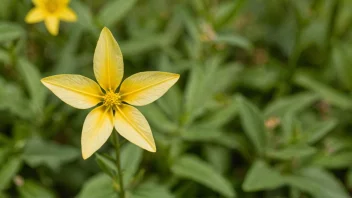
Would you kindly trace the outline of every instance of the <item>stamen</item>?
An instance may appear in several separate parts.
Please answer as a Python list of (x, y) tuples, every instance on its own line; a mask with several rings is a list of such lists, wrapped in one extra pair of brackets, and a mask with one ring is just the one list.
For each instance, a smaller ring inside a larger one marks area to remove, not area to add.
[(104, 97), (104, 100), (103, 105), (110, 107), (117, 105), (121, 105), (122, 104), (121, 97), (119, 94), (111, 91), (107, 91), (107, 92)]
[(45, 6), (48, 12), (52, 13), (56, 12), (59, 8), (60, 7), (60, 3), (59, 1), (61, 0), (45, 0), (44, 3)]

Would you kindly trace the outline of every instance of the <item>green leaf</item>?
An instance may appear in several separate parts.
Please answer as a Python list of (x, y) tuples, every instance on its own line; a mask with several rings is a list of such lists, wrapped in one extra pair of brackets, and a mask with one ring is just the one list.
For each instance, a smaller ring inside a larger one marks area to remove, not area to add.
[(292, 160), (292, 158), (296, 158), (310, 156), (316, 153), (317, 151), (317, 149), (313, 147), (307, 145), (301, 144), (297, 144), (299, 145), (290, 145), (284, 148), (280, 149), (272, 149), (268, 151), (267, 152), (267, 156), (274, 159), (287, 160)]
[(337, 120), (333, 119), (329, 119), (331, 120), (328, 120), (316, 123), (311, 128), (307, 130), (306, 135), (307, 133), (307, 137), (305, 138), (309, 144), (313, 144), (319, 141), (320, 140), (330, 132), (338, 125)]
[[(7, 82), (1, 78), (0, 79), (0, 110), (8, 110), (15, 115), (23, 119), (31, 119), (32, 121), (33, 112), (32, 110), (28, 108), (29, 101), (28, 100), (25, 96), (22, 90), (18, 85), (13, 83)], [(28, 109), (24, 112), (23, 109)]]
[(32, 102), (36, 109), (35, 109), (37, 113), (41, 111), (44, 107), (44, 103), (47, 91), (40, 81), (41, 79), (40, 73), (38, 69), (27, 60), (25, 59), (19, 59), (18, 66), (19, 73), (22, 75), (24, 82), (27, 87), (28, 90), (31, 97)]
[(320, 95), (321, 98), (338, 107), (345, 109), (352, 109), (352, 99), (346, 95), (345, 95), (337, 90), (330, 87), (320, 82), (315, 80), (308, 76), (304, 74), (297, 74), (294, 78), (295, 83), (313, 91)]
[[(314, 93), (308, 92), (302, 92), (304, 93), (300, 93), (293, 95), (292, 95), (285, 97), (280, 98), (272, 102), (265, 108), (264, 113), (265, 117), (269, 117), (273, 116), (282, 117), (286, 114), (289, 113), (296, 113), (303, 110), (311, 105), (318, 99), (318, 95)], [(301, 102), (296, 102), (299, 101)]]
[[(192, 120), (194, 116), (194, 114), (196, 114), (200, 107), (201, 106), (204, 106), (204, 99), (208, 97), (206, 92), (204, 89), (204, 84), (205, 72), (198, 65), (194, 65), (189, 76), (187, 86), (186, 84), (185, 97), (185, 111), (188, 117), (188, 120)], [(201, 105), (200, 105), (200, 101), (203, 101)]]
[(267, 140), (267, 133), (266, 129), (264, 125), (264, 120), (262, 115), (258, 108), (244, 98), (240, 96), (237, 99), (240, 115), (242, 126), (246, 134), (251, 141), (255, 148), (258, 154), (263, 154), (266, 148)]
[(214, 113), (211, 113), (211, 115), (201, 120), (198, 124), (204, 127), (214, 128), (218, 128), (221, 127), (227, 123), (234, 119), (234, 117), (238, 114), (239, 110), (239, 108), (236, 100), (234, 99), (236, 98), (231, 98), (221, 109), (217, 109)]
[(121, 42), (119, 44), (124, 56), (134, 56), (142, 54), (164, 46), (165, 39), (165, 35), (163, 34), (157, 34), (155, 35), (148, 35), (144, 37), (146, 38), (138, 38), (127, 41)]
[(206, 145), (204, 149), (204, 150), (206, 157), (213, 167), (221, 173), (225, 173), (227, 172), (231, 164), (231, 154), (230, 150), (222, 146), (216, 145)]
[(131, 144), (128, 144), (122, 148), (121, 152), (121, 165), (123, 172), (124, 183), (127, 184), (129, 184), (137, 171), (142, 160), (142, 156), (143, 150), (135, 145)]
[(34, 181), (29, 180), (25, 180), (23, 185), (18, 186), (17, 189), (22, 198), (54, 198), (56, 197), (53, 192), (44, 187), (38, 183)]
[(104, 172), (112, 178), (114, 179), (116, 175), (117, 171), (116, 165), (114, 159), (111, 159), (107, 156), (96, 153), (95, 155), (96, 157), (95, 159), (98, 165), (103, 171)]
[(330, 154), (326, 153), (322, 153), (316, 157), (314, 158), (313, 163), (314, 165), (324, 167), (324, 168), (337, 169), (347, 168), (351, 166), (352, 162), (352, 151), (348, 150), (350, 151), (343, 151), (335, 153)]
[(177, 125), (169, 120), (165, 114), (157, 104), (153, 103), (152, 104), (145, 106), (141, 107), (140, 109), (143, 114), (147, 117), (150, 124), (158, 129), (162, 132), (168, 133), (176, 131), (178, 127)]
[(351, 188), (352, 186), (352, 168), (349, 168), (346, 174), (346, 184), (348, 188)]
[(19, 38), (23, 36), (25, 31), (24, 31), (22, 27), (18, 24), (7, 22), (0, 21), (0, 43), (2, 42), (6, 42), (14, 40)]
[(109, 26), (113, 25), (124, 17), (133, 7), (137, 2), (137, 0), (127, 0), (129, 1), (121, 0), (112, 0), (105, 4), (104, 6), (98, 14), (98, 18), (103, 25), (104, 23), (104, 26)]
[(325, 198), (346, 198), (350, 197), (346, 191), (341, 183), (332, 175), (326, 171), (322, 169), (316, 168), (306, 168), (301, 170), (297, 173), (293, 175), (285, 177), (286, 183), (302, 191), (306, 192), (310, 194), (314, 197)]
[(114, 189), (113, 185), (113, 181), (106, 174), (100, 173), (90, 178), (83, 186), (81, 190), (77, 196), (77, 198), (118, 198), (116, 191)]
[(242, 188), (245, 192), (249, 192), (265, 190), (272, 190), (281, 186), (284, 185), (284, 179), (279, 172), (278, 172), (274, 169), (270, 168), (265, 162), (261, 161), (256, 161), (251, 167), (247, 173), (245, 177), (245, 180), (242, 186)]
[(218, 192), (224, 196), (229, 197), (233, 197), (236, 195), (234, 189), (229, 181), (228, 181), (211, 167), (210, 165), (205, 162), (194, 156), (182, 156), (172, 165), (171, 169), (174, 174), (180, 177), (193, 180), (194, 181), (204, 185), (211, 189)]
[(137, 188), (132, 191), (132, 195), (131, 198), (174, 198), (175, 196), (171, 194), (171, 193), (167, 187), (161, 184), (157, 183), (153, 181), (147, 181), (138, 186)]
[(252, 147), (243, 133), (224, 133), (220, 136), (218, 137), (213, 141), (228, 148), (233, 149), (238, 151), (247, 159), (252, 159), (250, 158), (254, 156), (251, 156), (250, 151), (252, 148)]
[(89, 7), (85, 4), (79, 1), (72, 1), (71, 3), (73, 10), (77, 13), (77, 17), (78, 19), (77, 23), (87, 30), (89, 30), (94, 36), (98, 37), (99, 35), (100, 30), (98, 30), (98, 29), (94, 23), (93, 19), (92, 12)]
[(212, 128), (204, 127), (201, 125), (192, 125), (192, 126), (181, 132), (181, 136), (184, 140), (193, 141), (211, 141), (220, 136), (221, 136), (222, 132), (220, 129), (216, 128)]
[(352, 67), (350, 66), (352, 62), (352, 60), (346, 52), (348, 49), (349, 51), (349, 46), (344, 47), (341, 43), (336, 43), (336, 47), (335, 45), (332, 50), (331, 61), (332, 66), (334, 67), (337, 73), (338, 77), (338, 78), (344, 86), (350, 90), (352, 90)]
[(230, 20), (233, 19), (238, 13), (238, 12), (243, 6), (246, 1), (244, 0), (239, 0), (234, 3), (235, 2), (221, 2), (219, 9), (218, 9), (219, 11), (216, 16), (216, 22), (215, 27), (218, 28), (219, 28), (232, 21)]
[(168, 90), (166, 94), (161, 98), (157, 100), (157, 102), (164, 112), (168, 114), (169, 117), (175, 119), (173, 120), (177, 120), (179, 117), (181, 113), (182, 94), (180, 89), (177, 87), (173, 87), (172, 89)]
[(22, 166), (22, 159), (19, 157), (15, 156), (7, 159), (9, 160), (7, 161), (0, 166), (0, 191), (2, 191), (9, 187), (10, 184), (14, 176), (18, 173)]
[(61, 165), (72, 161), (78, 158), (80, 154), (79, 150), (70, 146), (64, 145), (60, 145), (53, 142), (45, 142), (44, 140), (37, 138), (31, 138), (27, 143), (25, 147), (23, 157), (26, 163), (27, 163), (32, 167), (37, 167), (41, 165), (45, 165), (55, 171), (59, 169)]
[(219, 34), (221, 35), (217, 35), (213, 41), (212, 39), (212, 42), (217, 43), (223, 43), (244, 49), (248, 51), (252, 51), (253, 50), (253, 46), (249, 40), (245, 37), (238, 35), (234, 34), (228, 35), (223, 35)]

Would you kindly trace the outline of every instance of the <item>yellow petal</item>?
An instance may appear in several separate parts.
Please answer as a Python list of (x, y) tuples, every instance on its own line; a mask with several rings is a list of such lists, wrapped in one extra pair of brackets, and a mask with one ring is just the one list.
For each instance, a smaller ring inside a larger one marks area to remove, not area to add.
[(77, 20), (77, 17), (75, 13), (72, 9), (65, 7), (67, 8), (63, 8), (60, 12), (59, 15), (60, 19), (65, 20), (63, 21), (73, 22)]
[(45, 6), (45, 4), (44, 0), (32, 0), (32, 1), (34, 5), (40, 7), (38, 6), (43, 7)]
[(92, 107), (101, 102), (103, 98), (103, 94), (98, 84), (92, 80), (86, 77), (80, 75), (65, 74), (61, 75), (56, 75), (47, 77), (42, 79), (41, 82), (49, 89), (58, 97), (63, 101), (68, 104), (72, 106), (80, 109), (84, 109)]
[(110, 135), (113, 129), (113, 114), (112, 110), (107, 108), (103, 105), (92, 110), (87, 116), (84, 122), (81, 139), (82, 153), (83, 159), (86, 159), (92, 155), (96, 151), (106, 142)]
[(121, 51), (117, 43), (112, 34), (108, 28), (104, 27), (101, 33), (95, 50), (94, 59), (94, 72), (97, 80), (101, 86), (103, 88), (107, 91), (110, 90), (115, 91), (122, 79), (124, 70), (123, 65), (123, 59)]
[(26, 23), (36, 23), (44, 20), (45, 16), (45, 13), (42, 9), (38, 8), (34, 8), (32, 9), (28, 12), (28, 13), (25, 18)]
[(58, 34), (59, 26), (59, 19), (55, 16), (49, 16), (45, 18), (45, 24), (47, 29), (52, 35), (56, 36)]
[(140, 111), (134, 107), (127, 105), (123, 104), (119, 106), (115, 112), (115, 118), (114, 122), (115, 128), (119, 134), (131, 142), (142, 148), (152, 152), (156, 152), (156, 148), (150, 127), (147, 121)]
[(176, 83), (179, 78), (179, 74), (170, 73), (164, 72), (151, 71), (147, 72), (143, 72), (137, 73), (127, 78), (122, 84), (120, 89), (120, 93), (122, 100), (128, 103), (133, 105), (140, 106), (148, 104), (156, 100), (162, 96), (170, 87)]

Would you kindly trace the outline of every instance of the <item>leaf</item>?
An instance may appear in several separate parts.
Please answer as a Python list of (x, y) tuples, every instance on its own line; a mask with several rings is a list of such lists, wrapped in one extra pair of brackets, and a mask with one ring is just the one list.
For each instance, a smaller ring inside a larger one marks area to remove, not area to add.
[(206, 157), (213, 167), (221, 173), (223, 174), (226, 173), (231, 165), (231, 154), (230, 150), (222, 146), (214, 145), (206, 145), (204, 149), (204, 150)]
[(10, 184), (14, 176), (18, 173), (22, 166), (22, 160), (20, 157), (14, 156), (7, 159), (9, 160), (2, 164), (1, 163), (0, 170), (0, 191), (2, 191), (9, 187)]
[(322, 153), (314, 158), (313, 163), (314, 165), (319, 166), (326, 168), (333, 169), (338, 169), (347, 168), (351, 166), (352, 162), (352, 151), (348, 150), (349, 151), (343, 151), (335, 153), (330, 154)]
[(36, 181), (29, 180), (25, 180), (23, 185), (17, 187), (17, 189), (22, 198), (54, 198), (56, 197), (53, 192), (44, 187), (38, 183), (34, 182)]
[(231, 97), (227, 103), (220, 109), (217, 110), (209, 116), (207, 117), (206, 117), (199, 122), (199, 126), (200, 125), (204, 127), (215, 128), (221, 127), (225, 124), (234, 119), (234, 117), (238, 114), (239, 110), (239, 109), (236, 99), (235, 101), (235, 97)]
[(142, 160), (143, 155), (142, 157), (143, 150), (135, 145), (131, 144), (127, 144), (127, 145), (123, 147), (121, 153), (121, 166), (123, 170), (123, 174), (124, 182), (125, 184), (129, 184), (137, 171)]
[[(189, 120), (193, 120), (194, 114), (197, 114), (198, 109), (202, 107), (198, 106), (204, 106), (204, 101), (208, 96), (206, 96), (206, 92), (204, 89), (204, 83), (205, 73), (198, 65), (194, 65), (190, 73), (186, 87), (185, 94), (185, 111)], [(201, 105), (199, 101), (203, 101)], [(201, 97), (203, 100), (200, 100)]]
[(301, 144), (297, 144), (299, 145), (290, 145), (284, 148), (280, 149), (274, 149), (267, 151), (267, 156), (274, 159), (287, 160), (292, 160), (292, 158), (296, 158), (310, 156), (316, 153), (317, 151), (317, 149), (313, 147), (307, 145)]
[[(296, 113), (308, 107), (318, 99), (318, 95), (314, 93), (308, 92), (303, 92), (293, 95), (292, 95), (285, 97), (280, 98), (272, 102), (265, 108), (264, 113), (265, 117), (269, 117), (273, 116), (282, 117), (286, 114), (289, 113)], [(299, 101), (301, 102), (296, 102)]]
[(174, 198), (175, 196), (171, 194), (171, 193), (168, 188), (164, 185), (157, 183), (154, 181), (147, 181), (138, 186), (137, 188), (133, 190), (131, 198)]
[[(220, 5), (219, 11), (216, 16), (216, 22), (215, 26), (217, 29), (224, 26), (225, 25), (229, 22), (231, 22), (231, 19), (234, 19), (235, 21), (234, 17), (237, 16), (238, 12), (243, 6), (246, 1), (242, 0), (240, 0), (235, 2), (222, 2)], [(221, 9), (222, 8), (224, 9)]]
[(114, 1), (110, 1), (104, 5), (104, 6), (98, 14), (98, 18), (101, 22), (103, 24), (106, 26), (110, 26), (113, 25), (124, 17), (133, 7), (137, 2), (137, 0), (127, 0), (129, 1), (121, 0), (112, 0)]
[(81, 190), (77, 196), (77, 198), (118, 198), (117, 194), (113, 187), (113, 181), (106, 175), (102, 173), (100, 173), (90, 178), (83, 186)]
[(352, 109), (352, 99), (340, 92), (326, 85), (319, 82), (304, 74), (297, 74), (294, 78), (294, 82), (297, 84), (313, 91), (320, 95), (321, 98), (338, 107), (345, 109)]
[(243, 182), (242, 189), (246, 192), (251, 192), (265, 190), (272, 190), (281, 186), (285, 184), (284, 182), (284, 178), (276, 170), (269, 167), (265, 162), (261, 161), (256, 161), (251, 167), (247, 173), (245, 177), (244, 184)]
[(231, 45), (235, 47), (238, 47), (248, 51), (252, 51), (253, 50), (253, 46), (249, 40), (245, 37), (238, 35), (234, 34), (228, 35), (223, 35), (219, 34), (221, 35), (217, 35), (213, 41), (212, 39), (212, 42), (217, 43), (223, 43)]
[(352, 187), (352, 168), (349, 168), (346, 174), (346, 185), (349, 189), (350, 188)]
[(25, 32), (21, 26), (17, 24), (8, 22), (0, 22), (0, 43), (3, 42), (8, 42), (13, 40), (18, 39), (23, 36), (24, 36), (24, 32)]
[(98, 153), (95, 154), (96, 158), (95, 159), (98, 165), (106, 174), (110, 176), (110, 178), (114, 179), (116, 175), (117, 171), (116, 165), (114, 160), (109, 158), (108, 156), (102, 155)]
[(309, 144), (313, 144), (319, 141), (336, 127), (338, 123), (337, 120), (333, 119), (332, 119), (324, 121), (314, 124), (311, 128), (307, 130), (306, 135), (307, 133), (307, 137), (305, 138)]
[[(22, 90), (18, 85), (13, 83), (7, 82), (1, 78), (0, 79), (0, 110), (7, 110), (17, 116), (23, 119), (32, 119), (33, 114), (33, 110), (28, 108), (29, 101), (28, 100), (25, 96)], [(23, 111), (23, 109), (27, 109), (27, 111)]]
[(23, 79), (31, 97), (31, 100), (36, 109), (35, 108), (36, 112), (39, 112), (43, 110), (46, 94), (47, 92), (45, 88), (41, 83), (40, 80), (41, 78), (39, 70), (27, 60), (25, 59), (19, 59), (18, 66), (19, 73), (22, 75)]
[(150, 123), (151, 124), (162, 132), (167, 133), (173, 132), (177, 130), (177, 125), (169, 120), (165, 115), (157, 104), (153, 103), (152, 104), (148, 104), (150, 105), (140, 107), (139, 109), (147, 118)]
[(96, 37), (100, 36), (99, 35), (100, 30), (96, 27), (93, 20), (93, 16), (91, 11), (89, 7), (85, 4), (79, 1), (72, 1), (71, 3), (73, 10), (77, 13), (77, 17), (78, 19), (77, 23), (87, 30), (88, 30)]
[(267, 132), (264, 123), (263, 117), (260, 112), (258, 108), (244, 98), (240, 96), (237, 99), (240, 115), (242, 127), (243, 127), (244, 131), (254, 146), (258, 154), (262, 154), (265, 150), (267, 142)]
[(148, 52), (161, 47), (163, 46), (165, 41), (165, 37), (164, 34), (158, 34), (154, 35), (147, 35), (144, 39), (138, 38), (127, 41), (121, 42), (119, 44), (124, 56), (128, 57), (129, 56), (134, 56)]
[(178, 119), (180, 115), (182, 99), (182, 95), (181, 90), (177, 87), (179, 86), (174, 86), (173, 88), (168, 90), (164, 96), (157, 100), (157, 102), (161, 109), (166, 113), (167, 113), (169, 117), (175, 119), (173, 120), (177, 120)]
[(213, 190), (227, 197), (235, 197), (235, 193), (234, 189), (231, 185), (231, 183), (213, 169), (210, 165), (205, 162), (194, 156), (188, 156), (186, 155), (181, 157), (172, 165), (171, 170), (174, 174), (180, 177), (192, 180), (199, 183), (204, 185)]
[(64, 164), (72, 161), (80, 156), (79, 150), (70, 146), (62, 145), (57, 144), (52, 142), (45, 142), (44, 140), (37, 138), (31, 138), (27, 143), (24, 150), (23, 157), (26, 163), (27, 163), (32, 167), (37, 167), (41, 165), (47, 166), (56, 172), (60, 167), (60, 166)]
[(181, 136), (184, 140), (193, 141), (211, 141), (220, 136), (221, 136), (222, 132), (220, 129), (216, 128), (203, 127), (202, 125), (194, 125), (183, 131), (181, 132)]
[(243, 133), (223, 133), (223, 134), (215, 139), (213, 141), (228, 148), (237, 150), (247, 159), (252, 159), (250, 158), (254, 156), (251, 156), (250, 151), (252, 148), (252, 147), (245, 136), (244, 137)]
[(350, 67), (351, 62), (352, 64), (352, 59), (350, 58), (346, 52), (346, 51), (350, 49), (346, 46), (346, 47), (339, 43), (336, 43), (336, 47), (335, 45), (332, 50), (331, 61), (332, 66), (335, 68), (338, 78), (344, 86), (350, 90), (352, 90), (352, 67)]
[(336, 178), (326, 171), (322, 169), (316, 168), (306, 168), (301, 170), (297, 173), (293, 175), (285, 177), (286, 183), (302, 191), (310, 193), (313, 197), (326, 198), (346, 198), (350, 197), (346, 191), (343, 186)]

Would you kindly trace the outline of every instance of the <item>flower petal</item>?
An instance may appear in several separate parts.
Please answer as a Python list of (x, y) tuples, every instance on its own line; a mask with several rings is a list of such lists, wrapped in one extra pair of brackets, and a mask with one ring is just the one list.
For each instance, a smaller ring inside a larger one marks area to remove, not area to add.
[(32, 0), (32, 1), (34, 5), (40, 7), (38, 6), (42, 7), (45, 7), (45, 3), (44, 0)]
[(45, 19), (45, 23), (46, 27), (50, 34), (54, 35), (55, 37), (58, 33), (59, 29), (59, 21), (58, 17), (54, 16), (47, 16)]
[(180, 75), (172, 73), (164, 72), (150, 71), (148, 72), (143, 72), (137, 73), (127, 78), (122, 84), (120, 89), (120, 93), (122, 100), (128, 103), (133, 105), (140, 106), (148, 104), (156, 100), (162, 96), (170, 87), (176, 83)]
[(59, 15), (60, 19), (65, 20), (63, 21), (73, 22), (77, 20), (77, 17), (75, 13), (72, 9), (65, 7), (67, 8), (63, 8), (60, 12)]
[(86, 159), (92, 155), (96, 151), (106, 142), (110, 135), (113, 129), (113, 113), (111, 108), (107, 108), (103, 105), (92, 110), (87, 116), (84, 122), (82, 133), (81, 141), (82, 149), (82, 153), (83, 159)]
[(122, 104), (116, 108), (115, 115), (114, 125), (119, 134), (131, 142), (142, 148), (147, 150), (151, 152), (155, 152), (156, 148), (155, 144), (150, 127), (147, 121), (140, 111), (134, 107), (128, 105)]
[(36, 23), (44, 20), (45, 16), (45, 13), (42, 9), (38, 8), (34, 8), (32, 9), (28, 12), (28, 13), (25, 18), (26, 23)]
[(101, 33), (95, 50), (94, 59), (94, 72), (97, 80), (103, 89), (104, 88), (107, 92), (108, 90), (115, 91), (122, 79), (124, 70), (123, 65), (123, 57), (119, 46), (108, 28), (104, 27)]
[(84, 109), (92, 107), (101, 102), (103, 98), (103, 94), (98, 84), (92, 80), (86, 77), (80, 75), (65, 74), (61, 75), (56, 75), (47, 77), (42, 79), (41, 82), (49, 89), (58, 97), (63, 101), (68, 104), (72, 106), (80, 109)]

